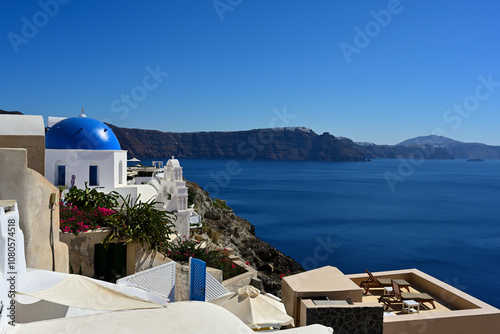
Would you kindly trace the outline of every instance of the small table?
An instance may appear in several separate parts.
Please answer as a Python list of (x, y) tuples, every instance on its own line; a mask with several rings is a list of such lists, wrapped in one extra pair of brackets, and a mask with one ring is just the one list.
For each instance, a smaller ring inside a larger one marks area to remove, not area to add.
[[(402, 288), (405, 288), (409, 293), (410, 291), (409, 286), (410, 288), (410, 282), (409, 284), (406, 280), (402, 279), (397, 279), (393, 280)], [(392, 290), (392, 287), (391, 288)]]
[(420, 303), (419, 303), (414, 300), (404, 300), (403, 303), (403, 312), (410, 313), (419, 313), (419, 311)]

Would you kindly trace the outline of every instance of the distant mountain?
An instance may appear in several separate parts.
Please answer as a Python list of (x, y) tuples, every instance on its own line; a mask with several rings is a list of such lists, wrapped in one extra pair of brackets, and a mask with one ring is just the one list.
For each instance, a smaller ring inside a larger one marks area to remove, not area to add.
[[(123, 128), (108, 124), (116, 135), (123, 149), (128, 151), (131, 157), (168, 157), (173, 155), (181, 157), (220, 158), (275, 160), (308, 160), (331, 161), (363, 161), (367, 159), (395, 159), (399, 158), (422, 159), (467, 159), (471, 158), (492, 159), (500, 159), (500, 146), (493, 146), (477, 143), (465, 143), (441, 136), (434, 135), (418, 137), (406, 140), (396, 145), (376, 145), (372, 143), (355, 143), (351, 139), (343, 137), (336, 137), (326, 132), (321, 135), (316, 134), (313, 130), (302, 127), (294, 127), (221, 132), (198, 132), (186, 133), (164, 132), (153, 130), (133, 129)], [(0, 109), (0, 114), (11, 114), (24, 115), (18, 111), (6, 111)]]
[(439, 146), (444, 146), (456, 143), (460, 143), (463, 144), (463, 143), (452, 139), (447, 137), (434, 135), (431, 135), (427, 136), (421, 136), (406, 140), (396, 145), (409, 146), (422, 146), (426, 145)]
[(116, 135), (123, 149), (128, 151), (130, 156), (141, 158), (146, 157), (168, 157), (173, 155), (181, 157), (216, 158), (221, 158), (273, 160), (305, 160), (328, 161), (363, 161), (367, 159), (384, 158), (421, 158), (415, 155), (421, 153), (424, 159), (451, 159), (455, 158), (444, 148), (435, 148), (431, 146), (418, 149), (416, 154), (416, 147), (381, 145), (365, 143), (359, 144), (346, 137), (336, 137), (326, 132), (320, 136), (310, 129), (301, 127), (291, 128), (258, 129), (246, 131), (220, 132), (202, 132), (184, 133), (164, 132), (153, 130), (131, 129), (118, 127), (108, 124)]
[(21, 112), (17, 111), (9, 111), (1, 110), (0, 108), (0, 114), (7, 114), (20, 115), (24, 115)]
[[(454, 157), (445, 147), (436, 147), (429, 145), (416, 146), (390, 145), (375, 145), (377, 144), (362, 142), (364, 143), (353, 143), (358, 150), (364, 154), (366, 158), (373, 159), (397, 159), (401, 158), (408, 159), (454, 159)], [(342, 139), (347, 142), (351, 142), (353, 141), (347, 138)]]
[(478, 143), (465, 143), (441, 136), (430, 135), (428, 136), (424, 136), (408, 139), (396, 145), (398, 146), (415, 147), (421, 147), (425, 145), (447, 150), (453, 156), (458, 159), (468, 159), (472, 158), (491, 159), (500, 159), (500, 146), (494, 146)]

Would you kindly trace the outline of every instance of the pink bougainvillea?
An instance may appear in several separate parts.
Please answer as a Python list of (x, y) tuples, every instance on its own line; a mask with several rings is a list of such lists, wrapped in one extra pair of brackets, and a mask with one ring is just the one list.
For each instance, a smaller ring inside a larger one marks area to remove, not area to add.
[(97, 229), (104, 225), (105, 225), (106, 218), (115, 214), (115, 211), (111, 209), (100, 207), (96, 209), (84, 211), (79, 209), (77, 206), (70, 203), (66, 203), (60, 202), (60, 228), (62, 232), (78, 234), (79, 233)]

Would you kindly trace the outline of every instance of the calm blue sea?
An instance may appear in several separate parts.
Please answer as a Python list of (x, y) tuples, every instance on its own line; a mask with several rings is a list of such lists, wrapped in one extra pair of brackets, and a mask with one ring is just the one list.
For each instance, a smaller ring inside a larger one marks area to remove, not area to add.
[(227, 200), (227, 204), (239, 215), (256, 226), (256, 234), (263, 240), (295, 259), (307, 269), (328, 265), (335, 266), (347, 274), (364, 272), (365, 268), (374, 271), (417, 268), (490, 304), (500, 308), (500, 290), (494, 288), (500, 279), (500, 161), (468, 162), (464, 160), (427, 160), (416, 166), (396, 160), (376, 160), (365, 162), (243, 161), (193, 159), (181, 159), (185, 178), (196, 182), (215, 197)]

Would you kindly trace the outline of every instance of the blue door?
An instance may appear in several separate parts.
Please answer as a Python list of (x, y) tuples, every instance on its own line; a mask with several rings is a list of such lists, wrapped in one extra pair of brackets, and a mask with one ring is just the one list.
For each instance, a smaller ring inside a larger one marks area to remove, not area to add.
[(206, 263), (200, 259), (190, 258), (189, 267), (190, 265), (190, 300), (205, 301), (206, 276)]

